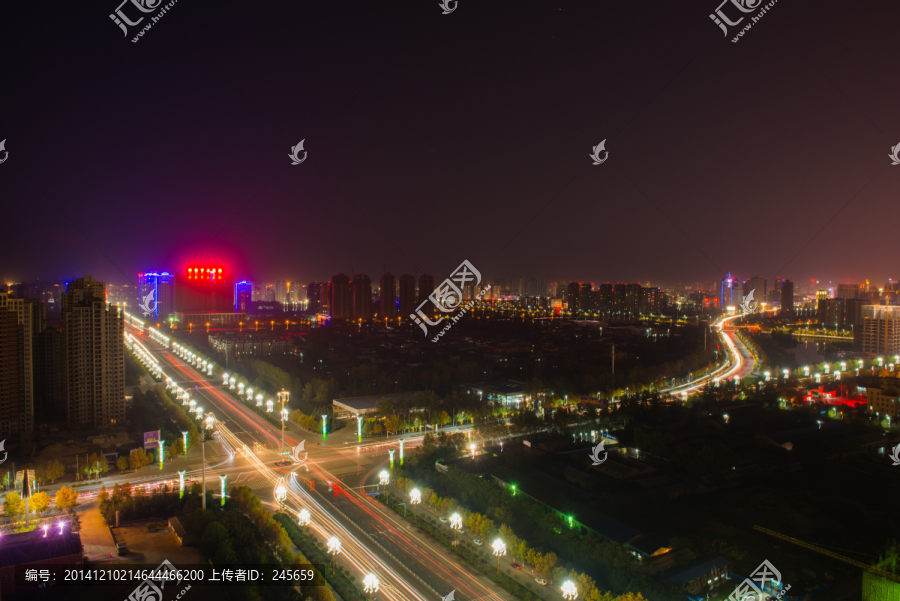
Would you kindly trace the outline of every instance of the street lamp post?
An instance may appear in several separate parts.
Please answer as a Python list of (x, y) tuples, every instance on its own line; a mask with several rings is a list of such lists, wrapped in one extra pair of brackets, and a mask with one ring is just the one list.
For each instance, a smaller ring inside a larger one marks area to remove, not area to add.
[(578, 595), (576, 587), (572, 581), (566, 581), (562, 586), (562, 597), (568, 601), (574, 601)]
[(362, 418), (361, 416), (357, 416), (358, 426), (358, 442), (361, 442), (361, 432)]
[(205, 445), (207, 436), (206, 432), (213, 429), (214, 421), (214, 416), (211, 411), (206, 417), (204, 427), (201, 431), (203, 432), (202, 452), (203, 454), (202, 461), (203, 465), (202, 476), (202, 485), (203, 489), (202, 494), (202, 508), (206, 510), (206, 482), (205, 475), (206, 471), (205, 450)]
[(285, 404), (289, 398), (289, 392), (282, 389), (281, 392), (277, 393), (280, 401), (281, 401), (281, 444), (280, 455), (284, 455), (284, 426), (286, 417), (285, 412)]
[(498, 576), (500, 573), (500, 557), (506, 555), (506, 545), (499, 538), (494, 541), (492, 545), (493, 549), (493, 554), (498, 557)]
[(380, 480), (379, 481), (379, 486), (386, 486), (389, 482), (389, 474), (386, 470), (382, 470), (379, 475)]
[(310, 521), (310, 514), (308, 510), (304, 508), (299, 512), (298, 517), (298, 524), (301, 526), (305, 526), (309, 525)]
[(335, 556), (341, 552), (341, 544), (339, 540), (335, 537), (331, 537), (329, 541), (328, 540), (327, 552), (332, 555), (332, 559), (333, 575), (335, 570)]
[(454, 541), (456, 541), (456, 532), (462, 529), (462, 519), (459, 513), (454, 513), (450, 518), (450, 526), (454, 531)]
[(275, 498), (279, 505), (282, 510), (284, 507), (284, 502), (286, 499), (287, 492), (284, 481), (283, 477), (277, 481), (275, 492)]
[(326, 415), (322, 415), (322, 426), (323, 440), (325, 440), (327, 435), (327, 413)]
[(188, 441), (187, 439), (188, 435), (188, 431), (182, 431), (183, 438), (183, 442), (184, 454), (186, 457), (188, 450)]
[(417, 521), (417, 516), (415, 506), (421, 502), (421, 493), (418, 488), (414, 488), (410, 494), (410, 502), (412, 506), (413, 504), (414, 510), (414, 521)]

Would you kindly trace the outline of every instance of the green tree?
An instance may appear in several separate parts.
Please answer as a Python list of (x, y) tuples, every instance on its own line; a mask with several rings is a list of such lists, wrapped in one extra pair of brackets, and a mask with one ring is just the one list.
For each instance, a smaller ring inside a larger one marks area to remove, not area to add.
[(11, 492), (6, 495), (4, 505), (4, 513), (6, 516), (14, 518), (24, 513), (25, 507), (24, 499), (16, 492)]
[(148, 456), (144, 449), (139, 447), (131, 451), (129, 457), (129, 466), (135, 470), (148, 465), (150, 461)]
[(124, 456), (119, 456), (117, 460), (117, 466), (120, 472), (128, 469), (129, 463), (129, 459)]
[[(58, 509), (64, 510), (68, 510), (75, 507), (77, 503), (77, 493), (75, 490), (65, 486), (62, 486), (57, 493), (55, 499), (55, 504)], [(98, 495), (101, 505), (105, 502), (108, 502), (109, 495), (104, 487), (101, 487), (100, 495)]]
[(44, 467), (45, 477), (49, 479), (52, 483), (65, 475), (65, 467), (63, 463), (56, 459), (52, 459), (46, 463)]

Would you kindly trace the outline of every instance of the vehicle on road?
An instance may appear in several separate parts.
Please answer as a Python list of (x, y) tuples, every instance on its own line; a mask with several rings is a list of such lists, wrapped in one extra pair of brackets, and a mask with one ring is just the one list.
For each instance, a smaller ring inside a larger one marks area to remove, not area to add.
[(521, 567), (520, 565), (516, 563), (512, 563), (512, 567), (518, 570), (522, 568)]
[(548, 582), (546, 579), (536, 578), (535, 577), (535, 581), (540, 584), (540, 585), (545, 586), (549, 583)]
[(473, 542), (474, 544), (478, 546), (482, 546), (483, 545), (483, 541), (480, 539), (475, 539)]
[(449, 520), (445, 517), (441, 517), (439, 518), (442, 523), (447, 523), (448, 521)]

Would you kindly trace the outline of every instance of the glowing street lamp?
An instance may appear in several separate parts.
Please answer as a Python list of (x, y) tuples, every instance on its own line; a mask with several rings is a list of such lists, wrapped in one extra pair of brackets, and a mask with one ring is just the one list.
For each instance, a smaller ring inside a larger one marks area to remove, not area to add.
[(391, 449), (387, 452), (389, 452), (390, 460), (390, 464), (393, 469), (394, 461), (394, 451), (395, 450)]
[(729, 414), (725, 413), (727, 414), (723, 414), (723, 418), (726, 424), (728, 424), (730, 418)]
[(493, 555), (498, 556), (498, 576), (500, 572), (500, 557), (506, 555), (506, 547), (505, 543), (498, 538), (494, 541), (492, 545), (493, 551)]
[(247, 399), (249, 401), (253, 400), (253, 388), (251, 387), (246, 390), (248, 396)]
[(256, 406), (259, 407), (263, 405), (263, 402), (264, 398), (263, 394), (257, 394), (256, 399)]
[(404, 440), (401, 438), (399, 441), (399, 456), (401, 465), (403, 464), (404, 454)]
[(301, 526), (305, 526), (309, 525), (311, 516), (308, 510), (304, 508), (299, 512), (298, 517), (298, 524)]
[(180, 495), (182, 498), (184, 494), (185, 482), (185, 477), (186, 471), (180, 471), (178, 472), (179, 476), (179, 481)]
[(188, 431), (182, 431), (183, 439), (183, 444), (184, 454), (186, 457), (188, 450)]
[(810, 375), (810, 367), (808, 366), (804, 366), (803, 371), (804, 369), (804, 375), (807, 377), (811, 376)]
[(568, 601), (573, 601), (577, 598), (578, 594), (575, 585), (572, 581), (566, 581), (562, 586), (562, 597)]
[(382, 470), (379, 475), (380, 480), (379, 481), (379, 486), (386, 485), (389, 483), (389, 474), (386, 470)]
[(826, 363), (824, 366), (824, 370), (825, 374), (828, 374), (829, 372), (830, 367), (829, 364)]
[(456, 540), (456, 532), (462, 529), (462, 519), (459, 513), (455, 513), (450, 516), (450, 526), (454, 531), (454, 540)]
[(325, 440), (327, 435), (327, 415), (328, 414), (320, 416), (322, 417), (322, 426), (323, 440)]
[(284, 501), (286, 500), (287, 492), (283, 477), (280, 477), (276, 485), (275, 492), (275, 499), (283, 509), (284, 505)]
[(379, 588), (379, 582), (376, 576), (370, 573), (366, 575), (363, 582), (364, 586), (364, 593), (371, 593), (378, 592)]
[(230, 389), (234, 389), (235, 387), (236, 379), (233, 377), (229, 379), (229, 387)]
[(410, 503), (414, 508), (414, 522), (417, 518), (415, 507), (417, 504), (421, 503), (421, 492), (418, 488), (414, 488), (410, 494)]
[(266, 400), (266, 412), (269, 413), (273, 412), (274, 408), (274, 403), (272, 400), (268, 400), (267, 402)]
[(783, 375), (784, 379), (788, 379), (790, 373), (788, 369), (784, 369), (783, 371)]
[(835, 380), (837, 381), (841, 379), (841, 371), (835, 371), (834, 374)]
[(163, 468), (164, 460), (165, 455), (164, 450), (165, 441), (161, 439), (158, 442), (160, 451), (159, 452), (159, 458), (160, 470), (164, 469)]
[(769, 371), (765, 371), (767, 372), (764, 372), (765, 381), (769, 381), (771, 375)]
[(206, 510), (206, 484), (205, 475), (206, 471), (205, 450), (205, 444), (207, 436), (207, 432), (213, 429), (215, 418), (211, 411), (206, 417), (205, 421), (205, 427), (202, 431), (203, 435), (202, 450), (203, 455), (202, 458), (203, 465), (202, 476), (202, 508)]
[(341, 544), (339, 540), (335, 537), (331, 537), (327, 544), (327, 552), (332, 555), (332, 559), (333, 573), (334, 575), (334, 564), (335, 556), (341, 552)]
[(224, 373), (223, 376), (223, 385), (227, 385), (229, 381), (229, 375), (228, 373)]
[(821, 381), (821, 374), (817, 373), (814, 375), (815, 379), (815, 383), (820, 383)]
[(362, 418), (361, 416), (357, 416), (358, 426), (358, 442), (361, 442), (361, 434)]
[(472, 455), (472, 459), (473, 458), (475, 457), (476, 445), (473, 443), (469, 444)]

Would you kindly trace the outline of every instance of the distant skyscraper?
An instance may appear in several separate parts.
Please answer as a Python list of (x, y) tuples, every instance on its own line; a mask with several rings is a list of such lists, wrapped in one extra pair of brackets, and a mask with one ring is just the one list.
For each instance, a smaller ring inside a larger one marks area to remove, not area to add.
[(729, 272), (720, 282), (720, 287), (719, 302), (721, 307), (734, 306), (735, 304), (734, 292), (735, 280)]
[(252, 306), (253, 282), (242, 281), (235, 284), (235, 309), (237, 312), (250, 313)]
[(780, 300), (781, 310), (784, 315), (794, 315), (794, 299), (793, 282), (785, 279), (780, 281), (781, 288), (780, 292), (781, 292)]
[(570, 282), (567, 288), (566, 297), (567, 307), (568, 311), (573, 312), (577, 311), (579, 308), (580, 282)]
[[(416, 307), (422, 304), (435, 289), (434, 277), (430, 275), (424, 274), (419, 277), (418, 288), (418, 293)], [(433, 315), (435, 308), (433, 304), (429, 302), (423, 305), (422, 310), (428, 315)]]
[(841, 330), (845, 329), (845, 299), (839, 298), (825, 299), (821, 301), (823, 305), (822, 316), (823, 324), (826, 329), (833, 330)]
[(319, 285), (316, 281), (307, 285), (306, 290), (306, 296), (307, 304), (306, 308), (309, 313), (315, 314), (320, 312), (320, 304), (321, 302), (319, 294)]
[(839, 284), (838, 289), (837, 298), (848, 299), (857, 299), (861, 297), (859, 295), (860, 291), (860, 287), (855, 284)]
[(845, 325), (847, 329), (850, 329), (854, 337), (854, 344), (856, 348), (860, 348), (862, 342), (863, 330), (863, 308), (868, 305), (872, 305), (872, 301), (868, 299), (859, 298), (861, 299), (845, 299)]
[(372, 305), (371, 282), (369, 276), (362, 274), (356, 274), (353, 279), (352, 286), (353, 319), (357, 321), (361, 319), (366, 321), (372, 317)]
[(581, 312), (590, 312), (594, 310), (593, 293), (593, 283), (580, 283), (578, 293), (578, 307)]
[(116, 304), (107, 308), (105, 297), (105, 283), (94, 280), (90, 275), (68, 283), (63, 296), (62, 331), (62, 385), (66, 406), (67, 424), (71, 427), (104, 428), (123, 428), (125, 424), (124, 374), (124, 314)]
[[(396, 281), (393, 275), (389, 273), (385, 273), (381, 278), (380, 283), (380, 315), (381, 319), (394, 319), (397, 317), (396, 290)], [(408, 317), (408, 314), (403, 317)]]
[(627, 289), (627, 285), (623, 283), (616, 283), (613, 288), (613, 312), (617, 319), (625, 319), (626, 303)]
[(754, 300), (758, 303), (767, 301), (767, 283), (766, 279), (759, 276), (754, 276), (749, 279), (747, 292), (744, 293), (749, 295), (749, 291), (754, 290)]
[(630, 320), (637, 319), (640, 314), (641, 306), (642, 286), (638, 283), (626, 284), (625, 301), (625, 312), (626, 318)]
[(612, 311), (613, 295), (613, 289), (612, 284), (607, 282), (600, 285), (595, 293), (595, 305), (599, 311), (604, 312)]
[[(158, 321), (165, 321), (174, 315), (175, 289), (175, 277), (167, 272), (147, 272), (138, 274), (138, 294), (137, 303), (129, 312), (134, 314), (143, 320)], [(154, 309), (152, 314), (146, 316), (140, 308), (151, 291), (153, 295), (148, 305)]]
[(348, 320), (352, 318), (353, 314), (351, 287), (350, 278), (343, 273), (333, 276), (331, 283), (331, 290), (330, 315), (334, 320)]
[(275, 286), (275, 301), (283, 304), (288, 302), (288, 288), (289, 284), (285, 281), (276, 281)]
[(416, 300), (416, 286), (415, 277), (409, 274), (405, 274), (400, 277), (399, 286), (399, 316), (405, 320), (414, 312), (417, 305)]

